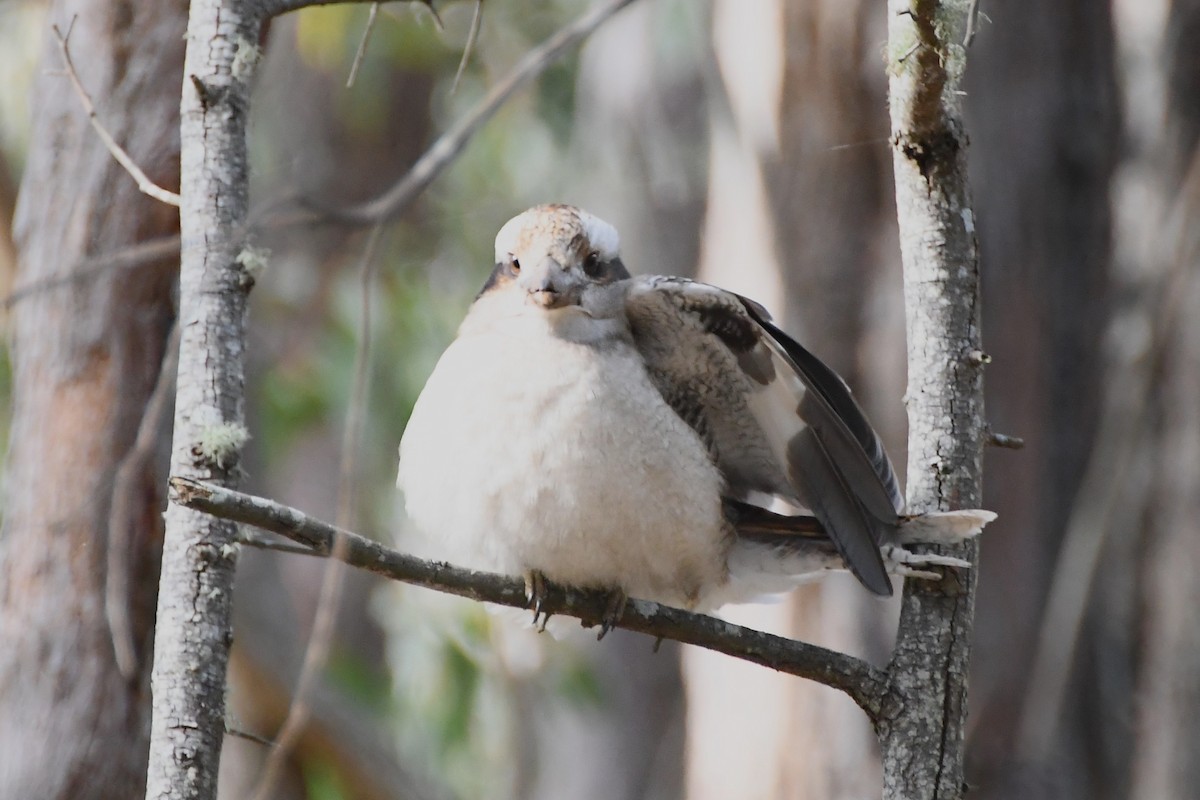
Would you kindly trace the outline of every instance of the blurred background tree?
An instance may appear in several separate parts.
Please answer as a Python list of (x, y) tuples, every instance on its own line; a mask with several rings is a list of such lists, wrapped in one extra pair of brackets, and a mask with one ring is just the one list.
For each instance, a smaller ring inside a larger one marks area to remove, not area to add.
[[(1025, 437), (1026, 450), (989, 452), (986, 503), (1002, 515), (985, 536), (972, 679), (968, 777), (980, 798), (1189, 798), (1195, 785), (1200, 646), (1189, 612), (1197, 602), (1200, 472), (1197, 239), (1200, 3), (1190, 0), (982, 4), (966, 96), (984, 281), (989, 416), (997, 431)], [(821, 0), (640, 0), (508, 103), (413, 208), (385, 229), (370, 297), (374, 356), (358, 515), (364, 532), (404, 540), (393, 482), (396, 446), (415, 395), (491, 265), (491, 239), (502, 221), (537, 201), (577, 202), (617, 224), (633, 271), (697, 275), (758, 298), (854, 385), (902, 468), (904, 355), (882, 55), (886, 4)], [(139, 196), (88, 130), (47, 29), (79, 15), (71, 47), (103, 121), (162, 184), (172, 184), (183, 6), (168, 3), (155, 12), (106, 0), (0, 3), (0, 276), (12, 351), (0, 389), (9, 421), (0, 558), (0, 796), (84, 796), (135, 796), (144, 764), (144, 675), (119, 670), (104, 608), (114, 546), (143, 657), (162, 484), (149, 464), (127, 536), (113, 534), (114, 470), (131, 451), (171, 324), (170, 259), (133, 268), (92, 265), (94, 277), (28, 289), (91, 260), (173, 232), (171, 211)], [(514, 633), (477, 607), (350, 573), (331, 655), (304, 734), (275, 797), (843, 798), (878, 794), (875, 740), (855, 707), (835, 692), (724, 659), (617, 631), (602, 643)], [(528, 50), (588, 6), (581, 0), (491, 0), (460, 86), (451, 89), (475, 6), (465, 2), (383, 5), (354, 86), (344, 86), (369, 13), (365, 6), (317, 8), (276, 20), (269, 28), (252, 111), (253, 193), (264, 219), (299, 195), (336, 207), (375, 197)], [(335, 515), (339, 441), (352, 385), (364, 233), (335, 225), (265, 226), (254, 235), (273, 255), (252, 296), (247, 488), (329, 519)], [(271, 736), (284, 718), (317, 605), (321, 562), (249, 549), (240, 563), (230, 725)], [(775, 605), (730, 609), (730, 618), (884, 661), (896, 610), (835, 577)], [(222, 765), (223, 796), (246, 797), (262, 766), (263, 745), (229, 737)]]

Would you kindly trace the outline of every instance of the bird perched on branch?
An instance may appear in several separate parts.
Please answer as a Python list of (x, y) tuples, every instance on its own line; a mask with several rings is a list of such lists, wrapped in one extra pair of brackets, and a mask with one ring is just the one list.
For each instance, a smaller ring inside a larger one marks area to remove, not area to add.
[(629, 596), (700, 611), (789, 589), (814, 573), (847, 568), (876, 595), (892, 594), (891, 574), (941, 577), (933, 568), (970, 566), (960, 559), (911, 553), (902, 544), (913, 541), (957, 541), (976, 534), (995, 514), (977, 510), (905, 517), (897, 479), (880, 440), (846, 386), (834, 372), (775, 326), (762, 305), (711, 285), (673, 277), (631, 277), (620, 257), (618, 234), (611, 225), (571, 205), (545, 205), (528, 210), (506, 223), (495, 238), (495, 267), (416, 403), (400, 446), (399, 479), (410, 518), (436, 544), (438, 556), (465, 566), (524, 576), (536, 607), (545, 580), (569, 586), (610, 590), (614, 616)]

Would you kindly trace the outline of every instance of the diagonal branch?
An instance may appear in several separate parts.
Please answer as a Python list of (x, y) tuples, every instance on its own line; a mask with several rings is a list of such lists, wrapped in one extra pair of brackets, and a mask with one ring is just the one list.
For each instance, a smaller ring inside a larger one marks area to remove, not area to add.
[[(327, 556), (337, 536), (345, 542), (344, 559), (349, 564), (396, 580), (468, 598), (523, 609), (529, 606), (522, 580), (424, 560), (397, 552), (352, 532), (345, 531), (270, 500), (178, 476), (171, 479), (172, 500), (187, 507), (277, 533)], [(640, 600), (630, 600), (616, 627), (696, 645), (830, 686), (848, 694), (874, 721), (892, 715), (895, 703), (886, 674), (865, 662), (845, 654), (742, 627), (718, 619)], [(543, 608), (552, 614), (578, 617), (586, 628), (599, 625), (607, 610), (608, 594), (602, 591), (578, 590), (549, 585)]]
[(352, 63), (346, 84), (348, 89), (354, 86), (359, 69), (364, 59), (370, 37), (376, 23), (380, 2), (373, 2), (370, 8), (368, 18)]
[(400, 213), (454, 160), (477, 130), (519, 89), (541, 73), (568, 50), (584, 40), (605, 21), (634, 0), (608, 0), (599, 4), (528, 52), (505, 78), (491, 90), (475, 108), (446, 131), (413, 165), (400, 181), (375, 199), (349, 209), (322, 209), (322, 216), (337, 222), (348, 224), (368, 225), (391, 219)]
[(451, 93), (457, 91), (480, 32), (482, 21), (482, 0), (476, 0), (468, 35), (464, 47), (462, 56), (451, 87)]
[(98, 136), (114, 158), (135, 181), (139, 190), (143, 193), (166, 204), (180, 207), (180, 195), (160, 187), (149, 178), (100, 122), (94, 104), (82, 84), (72, 60), (69, 48), (69, 40), (74, 24), (73, 18), (64, 34), (56, 24), (51, 26), (60, 51), (67, 75), (84, 108), (90, 123)]

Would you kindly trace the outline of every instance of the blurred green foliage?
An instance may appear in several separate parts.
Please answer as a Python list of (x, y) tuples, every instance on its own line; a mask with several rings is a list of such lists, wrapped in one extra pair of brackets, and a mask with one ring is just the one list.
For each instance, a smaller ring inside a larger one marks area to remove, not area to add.
[(302, 764), (302, 772), (306, 795), (309, 800), (348, 800), (353, 796), (348, 790), (342, 778), (334, 765), (324, 760), (311, 759)]

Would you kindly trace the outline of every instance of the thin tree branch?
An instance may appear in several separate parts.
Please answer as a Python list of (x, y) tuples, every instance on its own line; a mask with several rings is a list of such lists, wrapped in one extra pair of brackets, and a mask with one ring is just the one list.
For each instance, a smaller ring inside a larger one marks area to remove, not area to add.
[(297, 555), (324, 557), (322, 553), (315, 551), (310, 547), (272, 540), (240, 531), (237, 540), (238, 544), (258, 549)]
[(432, 0), (412, 0), (427, 8), (439, 32), (444, 32), (444, 23)]
[(351, 66), (346, 85), (348, 89), (353, 87), (360, 67), (364, 59), (369, 39), (375, 25), (379, 9), (379, 2), (373, 2), (370, 8), (368, 18)]
[(1000, 433), (992, 431), (989, 431), (985, 440), (985, 444), (989, 446), (1005, 449), (1019, 450), (1025, 448), (1025, 442), (1023, 438)]
[[(153, 261), (164, 261), (166, 267), (176, 267), (185, 247), (203, 248), (216, 243), (209, 236), (184, 242), (180, 234), (157, 238), (79, 260), (68, 268), (52, 276), (20, 286), (3, 298), (3, 308), (7, 310), (28, 296), (66, 286), (72, 286), (98, 277), (111, 269), (131, 269)], [(278, 212), (281, 207), (295, 204), (296, 198), (290, 194), (259, 205), (229, 236), (229, 241), (245, 241), (254, 231), (321, 222), (306, 212), (302, 217), (293, 212), (287, 215)], [(165, 261), (173, 256), (174, 262)]]
[[(317, 553), (328, 554), (337, 535), (347, 541), (346, 563), (396, 580), (472, 599), (524, 609), (529, 607), (522, 580), (420, 559), (390, 549), (357, 534), (343, 530), (273, 501), (187, 478), (173, 477), (170, 482), (173, 501), (188, 507), (271, 531), (313, 548)], [(889, 717), (897, 709), (884, 672), (852, 656), (734, 625), (715, 618), (641, 600), (630, 600), (616, 627), (700, 646), (786, 673), (813, 680), (842, 691), (849, 696), (874, 720)], [(578, 617), (587, 628), (601, 625), (609, 600), (607, 592), (578, 590), (548, 584), (547, 598), (542, 607), (552, 614)]]
[(980, 0), (970, 0), (970, 4), (966, 16), (966, 28), (963, 37), (962, 43), (964, 48), (968, 48), (972, 45), (977, 33)]
[(266, 737), (240, 729), (226, 725), (225, 732), (227, 735), (236, 737), (262, 745), (268, 748), (274, 748), (276, 743)]
[(32, 295), (98, 278), (111, 269), (131, 269), (153, 261), (162, 260), (179, 253), (180, 239), (178, 235), (161, 237), (125, 247), (111, 253), (79, 260), (70, 267), (50, 277), (28, 282), (12, 290), (0, 303), (0, 307), (7, 311), (17, 303)]
[(375, 199), (349, 209), (321, 209), (322, 216), (347, 224), (369, 225), (392, 219), (404, 210), (455, 158), (474, 134), (515, 92), (540, 74), (568, 50), (582, 41), (604, 22), (635, 0), (606, 0), (560, 30), (524, 56), (507, 76), (488, 93), (478, 106), (448, 129), (417, 161), (401, 180)]
[(451, 87), (451, 94), (456, 92), (469, 60), (471, 53), (474, 48), (481, 28), (483, 0), (476, 0), (467, 39), (465, 43), (463, 53)]
[(69, 47), (69, 38), (75, 23), (73, 17), (64, 35), (57, 25), (51, 25), (52, 31), (57, 41), (67, 75), (82, 104), (91, 125), (101, 140), (114, 158), (134, 180), (141, 192), (159, 201), (176, 207), (180, 207), (180, 198), (178, 194), (162, 188), (149, 179), (123, 148), (116, 141), (100, 122), (94, 105), (89, 95), (83, 86), (71, 58)]
[(153, 471), (155, 453), (174, 401), (175, 378), (178, 366), (179, 328), (177, 321), (172, 327), (166, 343), (156, 384), (147, 402), (133, 445), (116, 470), (108, 524), (107, 565), (105, 576), (105, 613), (118, 667), (123, 677), (130, 681), (138, 675), (138, 661), (134, 634), (129, 612), (129, 579), (131, 551), (129, 546), (137, 523), (135, 510), (145, 504), (141, 494), (142, 484)]

